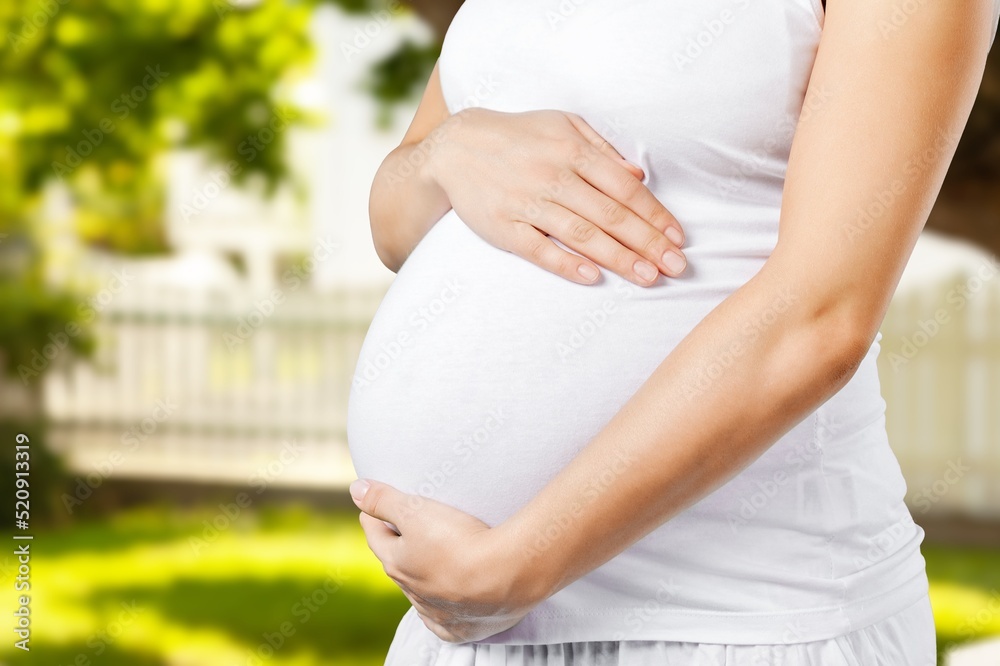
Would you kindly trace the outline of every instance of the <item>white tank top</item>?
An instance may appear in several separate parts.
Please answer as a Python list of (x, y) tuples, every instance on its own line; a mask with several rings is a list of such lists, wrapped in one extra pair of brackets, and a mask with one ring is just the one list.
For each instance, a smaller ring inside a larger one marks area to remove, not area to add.
[[(373, 321), (360, 356), (349, 406), (348, 437), (357, 473), (453, 505), (495, 525), (526, 503), (592, 439), (698, 321), (760, 269), (776, 244), (783, 183), (792, 135), (800, 110), (822, 100), (803, 99), (823, 21), (820, 0), (466, 0), (447, 33), (439, 65), (443, 93), (451, 113), (472, 105), (509, 112), (554, 108), (579, 114), (647, 175), (646, 185), (684, 225), (689, 266), (684, 276), (641, 289), (606, 271), (597, 286), (574, 285), (484, 242), (450, 211), (433, 227), (404, 264)], [(905, 485), (887, 441), (876, 366), (877, 340), (850, 382), (737, 477), (605, 564), (540, 604), (516, 626), (483, 642), (542, 643), (606, 640), (663, 640), (739, 644), (794, 643), (832, 638), (882, 619), (909, 605), (928, 592), (918, 528), (903, 503)], [(572, 517), (556, 517), (551, 533), (532, 544), (538, 551), (559, 547), (559, 531), (573, 529)], [(607, 486), (598, 482), (584, 501), (599, 501)], [(745, 327), (749, 340), (773, 313)], [(703, 380), (708, 383), (719, 368), (707, 368)]]

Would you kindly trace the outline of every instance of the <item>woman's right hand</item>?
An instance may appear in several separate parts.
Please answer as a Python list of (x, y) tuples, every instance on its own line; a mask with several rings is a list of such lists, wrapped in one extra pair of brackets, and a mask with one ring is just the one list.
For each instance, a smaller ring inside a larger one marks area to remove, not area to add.
[[(507, 250), (547, 270), (583, 285), (598, 281), (599, 265), (643, 287), (655, 283), (660, 273), (673, 277), (684, 271), (686, 261), (680, 248), (685, 238), (678, 222), (642, 183), (643, 170), (627, 161), (578, 115), (550, 110), (510, 113), (472, 107), (449, 117), (436, 132), (424, 139), (427, 159), (421, 170), (444, 191), (458, 216), (477, 234), (496, 247)], [(553, 237), (582, 256), (568, 252), (552, 241)]]

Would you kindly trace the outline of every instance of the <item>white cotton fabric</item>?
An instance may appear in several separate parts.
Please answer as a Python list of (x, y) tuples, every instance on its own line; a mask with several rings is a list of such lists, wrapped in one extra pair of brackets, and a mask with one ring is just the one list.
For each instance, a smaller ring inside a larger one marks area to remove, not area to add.
[(933, 620), (929, 599), (924, 597), (907, 608), (874, 624), (832, 639), (786, 645), (725, 645), (687, 642), (643, 641), (602, 641), (536, 645), (457, 644), (443, 642), (426, 628), (412, 609), (403, 617), (385, 662), (386, 666), (936, 666), (936, 645)]
[[(606, 271), (598, 285), (578, 286), (484, 242), (451, 210), (430, 230), (405, 263), (376, 315), (361, 351), (349, 404), (348, 437), (358, 476), (377, 479), (462, 509), (495, 526), (526, 504), (604, 427), (679, 342), (715, 307), (758, 272), (776, 244), (783, 186), (792, 134), (800, 111), (821, 107), (825, 97), (804, 95), (823, 23), (820, 0), (467, 0), (448, 31), (439, 65), (443, 93), (451, 113), (472, 105), (508, 112), (554, 109), (578, 113), (628, 159), (644, 168), (647, 186), (682, 222), (689, 266), (682, 278), (662, 278), (651, 288), (639, 288)], [(728, 645), (801, 644), (844, 637), (893, 616), (928, 594), (920, 545), (923, 535), (903, 503), (906, 487), (887, 439), (876, 364), (877, 340), (849, 383), (735, 478), (605, 564), (544, 601), (514, 627), (481, 642), (512, 645), (615, 641), (668, 641)], [(797, 304), (794, 291), (787, 291), (741, 328), (745, 345)], [(684, 388), (689, 401), (696, 401), (739, 356), (739, 349), (720, 357)], [(557, 516), (530, 547), (542, 557), (574, 523), (571, 516)], [(581, 505), (602, 500), (623, 466), (643, 462), (620, 460), (581, 494)], [(846, 219), (845, 226), (863, 234), (870, 224)], [(675, 443), (668, 428), (662, 445)]]

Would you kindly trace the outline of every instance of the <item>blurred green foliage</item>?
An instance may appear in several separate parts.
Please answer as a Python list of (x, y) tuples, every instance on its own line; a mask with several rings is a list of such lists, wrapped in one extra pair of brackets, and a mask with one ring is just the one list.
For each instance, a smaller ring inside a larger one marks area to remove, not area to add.
[(263, 0), (245, 8), (214, 0), (32, 0), (3, 4), (0, 26), (5, 36), (0, 64), (0, 149), (4, 165), (1, 205), (6, 225), (28, 224), (43, 185), (54, 178), (70, 186), (80, 209), (80, 232), (91, 242), (128, 253), (161, 250), (158, 161), (164, 149), (176, 146), (200, 146), (221, 160), (237, 159), (244, 165), (241, 178), (257, 172), (276, 179), (282, 175), (282, 133), (276, 133), (269, 148), (248, 160), (238, 147), (261, 132), (276, 115), (294, 113), (294, 109), (280, 109), (275, 87), (310, 60), (311, 48), (307, 32), (312, 5), (281, 0)]
[(27, 384), (50, 365), (46, 347), (74, 353), (87, 353), (93, 348), (93, 339), (88, 329), (81, 326), (81, 307), (72, 294), (53, 290), (45, 285), (35, 270), (12, 278), (0, 273), (0, 368), (13, 375), (21, 369), (20, 379)]
[[(276, 116), (295, 122), (295, 109), (281, 106), (277, 86), (309, 63), (311, 48), (307, 32), (312, 5), (281, 0), (264, 0), (245, 8), (220, 0), (30, 0), (0, 5), (0, 237), (0, 348), (6, 373), (29, 363), (52, 335), (77, 318), (77, 295), (54, 291), (42, 276), (39, 235), (46, 222), (41, 207), (45, 185), (56, 180), (65, 184), (74, 197), (76, 230), (86, 242), (117, 251), (136, 253), (163, 251), (161, 157), (167, 147), (199, 146), (220, 160), (239, 159), (242, 179), (256, 172), (273, 181), (283, 176), (283, 134), (266, 129)], [(270, 149), (240, 154), (241, 146), (264, 131), (269, 131)], [(86, 335), (70, 336), (69, 345), (76, 352), (88, 348)]]
[(433, 43), (425, 45), (406, 40), (396, 51), (376, 63), (371, 71), (365, 87), (380, 103), (380, 112), (377, 121), (383, 127), (388, 125), (392, 117), (392, 111), (395, 106), (421, 92), (440, 54), (441, 43)]
[[(40, 234), (46, 223), (41, 203), (47, 183), (64, 183), (73, 197), (75, 230), (88, 245), (133, 254), (164, 252), (162, 158), (167, 148), (198, 147), (220, 162), (237, 161), (236, 182), (257, 174), (273, 185), (285, 175), (284, 126), (309, 120), (287, 98), (288, 85), (308, 68), (313, 52), (308, 30), (317, 0), (260, 0), (252, 3), (221, 0), (17, 0), (0, 4), (0, 224), (0, 370), (10, 373), (29, 362), (54, 333), (77, 321), (81, 295), (56, 292), (43, 278)], [(409, 43), (374, 70), (368, 89), (390, 104), (410, 95), (429, 73), (436, 47), (426, 53)], [(356, 13), (373, 12), (384, 4), (370, 0), (333, 0), (345, 10)], [(71, 351), (86, 351), (90, 345), (85, 331), (69, 340)]]

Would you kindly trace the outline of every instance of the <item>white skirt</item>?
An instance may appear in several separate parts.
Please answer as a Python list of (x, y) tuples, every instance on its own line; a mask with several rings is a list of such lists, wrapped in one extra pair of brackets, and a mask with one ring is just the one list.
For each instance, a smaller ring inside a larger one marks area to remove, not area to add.
[(442, 641), (425, 627), (413, 608), (403, 616), (387, 655), (385, 666), (936, 666), (936, 636), (929, 598), (925, 597), (913, 605), (881, 621), (833, 639), (786, 645), (728, 645), (662, 641), (603, 641), (537, 645), (453, 644)]

